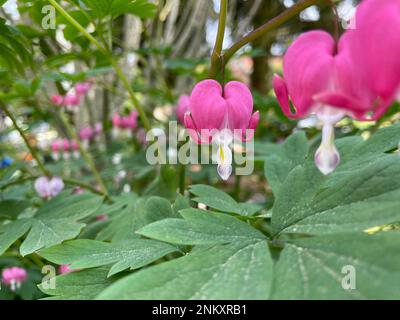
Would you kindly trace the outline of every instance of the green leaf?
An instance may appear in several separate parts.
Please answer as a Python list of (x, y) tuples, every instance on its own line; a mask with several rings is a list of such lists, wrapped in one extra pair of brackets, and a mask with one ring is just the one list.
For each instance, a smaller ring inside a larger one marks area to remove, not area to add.
[(132, 14), (138, 17), (143, 18), (152, 18), (156, 15), (157, 6), (147, 0), (113, 0), (110, 9), (113, 17), (116, 18), (123, 14)]
[(31, 223), (32, 227), (20, 248), (20, 253), (24, 256), (34, 252), (43, 248), (47, 248), (78, 236), (81, 230), (86, 225), (79, 221), (95, 213), (101, 204), (102, 198), (92, 195), (74, 195), (70, 196), (59, 196), (44, 204), (38, 211), (33, 218), (29, 219)]
[(17, 220), (7, 224), (0, 226), (0, 256), (17, 240), (23, 236), (31, 227), (31, 219), (20, 219), (22, 220)]
[(196, 251), (184, 257), (142, 270), (122, 279), (102, 292), (96, 299), (146, 299), (151, 300), (155, 299), (166, 300), (174, 299), (178, 300), (199, 299), (269, 299), (272, 271), (272, 261), (266, 241), (254, 241), (223, 245), (219, 245), (209, 249)]
[(300, 132), (291, 136), (280, 146), (276, 153), (268, 156), (265, 161), (265, 174), (269, 184), (274, 192), (277, 193), (290, 172), (292, 170), (297, 166), (304, 163), (308, 153), (308, 142), (304, 132)]
[(213, 213), (201, 210), (193, 209), (181, 210), (181, 214), (185, 219), (165, 219), (146, 226), (137, 232), (144, 236), (155, 239), (176, 244), (189, 245), (207, 245), (237, 242), (259, 239), (265, 239), (264, 235), (246, 223), (241, 221), (234, 217), (225, 214), (217, 213)]
[(113, 279), (107, 277), (108, 270), (104, 268), (98, 268), (87, 270), (74, 272), (55, 277), (56, 285), (55, 289), (45, 289), (42, 283), (38, 288), (44, 293), (53, 297), (45, 298), (48, 300), (90, 300), (96, 297), (102, 291), (113, 283)]
[(158, 197), (143, 198), (137, 199), (137, 197), (132, 197), (124, 207), (120, 209), (120, 213), (113, 218), (111, 223), (97, 236), (97, 240), (111, 240), (114, 242), (128, 240), (135, 238), (139, 238), (135, 232), (144, 226), (155, 221), (167, 218), (176, 217), (176, 214), (174, 213), (168, 200)]
[(193, 201), (204, 204), (211, 208), (222, 212), (238, 214), (238, 215), (249, 216), (253, 215), (258, 212), (261, 208), (255, 204), (245, 203), (239, 203), (235, 200), (229, 195), (222, 191), (216, 188), (206, 185), (194, 185), (190, 187), (190, 192), (196, 196), (196, 197), (192, 199)]
[(26, 200), (16, 199), (7, 199), (0, 202), (0, 220), (3, 219), (16, 219), (20, 213), (30, 206), (30, 202)]
[(131, 240), (126, 242), (116, 243), (109, 243), (92, 240), (74, 240), (53, 247), (41, 250), (38, 254), (49, 261), (60, 265), (67, 264), (73, 269), (80, 269), (98, 267), (110, 264), (114, 264), (107, 276), (111, 276), (128, 268), (132, 270), (145, 266), (159, 259), (168, 254), (179, 250), (175, 247), (161, 242), (150, 240)]
[(336, 233), (365, 230), (369, 228), (400, 221), (400, 213), (398, 209), (400, 205), (400, 163), (397, 155), (385, 154), (381, 152), (391, 150), (394, 144), (393, 139), (387, 139), (385, 132), (394, 133), (386, 128), (383, 133), (379, 133), (378, 137), (367, 141), (354, 144), (354, 139), (346, 139), (338, 141), (344, 161), (343, 166), (338, 168), (334, 173), (326, 177), (321, 174), (315, 166), (312, 154), (303, 165), (298, 166), (291, 171), (276, 196), (272, 217), (272, 226), (275, 234), (282, 232), (288, 232), (318, 234)]
[(87, 6), (88, 8), (92, 10), (95, 16), (99, 18), (103, 18), (109, 14), (111, 6), (113, 0), (83, 0), (83, 1)]
[[(375, 235), (355, 234), (328, 235), (290, 241), (282, 251), (279, 259), (274, 268), (274, 284), (273, 299), (400, 299), (400, 288), (396, 284), (400, 283), (400, 271), (398, 267), (400, 263), (400, 233), (392, 231)], [(343, 288), (342, 281), (349, 281), (346, 276), (350, 276), (355, 270), (355, 289), (347, 290)]]

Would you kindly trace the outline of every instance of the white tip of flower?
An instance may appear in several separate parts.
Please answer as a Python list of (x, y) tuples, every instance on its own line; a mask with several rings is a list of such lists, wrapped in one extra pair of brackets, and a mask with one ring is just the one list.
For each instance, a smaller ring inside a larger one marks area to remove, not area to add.
[(338, 151), (334, 145), (330, 147), (327, 147), (322, 145), (317, 151), (315, 155), (315, 163), (318, 168), (324, 175), (328, 175), (332, 173), (337, 167), (340, 163), (340, 155)]
[(217, 166), (217, 171), (220, 177), (225, 181), (227, 181), (231, 175), (232, 173), (232, 167), (231, 165), (221, 164)]

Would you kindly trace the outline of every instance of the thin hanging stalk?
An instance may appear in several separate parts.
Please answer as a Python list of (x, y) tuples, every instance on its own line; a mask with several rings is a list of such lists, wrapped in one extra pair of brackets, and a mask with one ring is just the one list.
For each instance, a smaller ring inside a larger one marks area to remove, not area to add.
[[(297, 3), (276, 17), (272, 19), (257, 29), (251, 32), (247, 35), (235, 43), (221, 55), (222, 59), (217, 59), (213, 57), (211, 62), (210, 77), (215, 79), (221, 68), (221, 61), (227, 63), (230, 58), (239, 50), (246, 45), (258, 39), (266, 34), (271, 31), (279, 27), (285, 23), (289, 20), (297, 15), (302, 11), (313, 5), (320, 3), (325, 0), (302, 0)], [(223, 15), (222, 9), (220, 16)], [(220, 17), (221, 22), (221, 16)]]
[(24, 141), (26, 146), (35, 160), (39, 168), (45, 176), (51, 176), (50, 172), (46, 169), (36, 150), (32, 147), (29, 141), (29, 140), (23, 131), (19, 126), (16, 119), (13, 115), (8, 109), (4, 103), (4, 102), (0, 101), (0, 107), (4, 112), (11, 120), (15, 128), (19, 133)]

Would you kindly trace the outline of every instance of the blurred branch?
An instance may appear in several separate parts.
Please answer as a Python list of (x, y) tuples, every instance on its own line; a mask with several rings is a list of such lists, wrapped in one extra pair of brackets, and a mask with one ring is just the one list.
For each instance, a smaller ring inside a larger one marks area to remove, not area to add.
[(246, 45), (258, 39), (266, 34), (271, 31), (279, 27), (285, 23), (289, 20), (297, 15), (302, 11), (311, 6), (322, 2), (323, 0), (302, 0), (297, 3), (276, 17), (272, 19), (257, 29), (253, 31), (234, 44), (228, 49), (224, 53), (222, 56), (222, 59), (212, 59), (212, 63), (210, 73), (210, 78), (215, 78), (217, 75), (221, 67), (221, 60), (225, 63), (239, 50)]
[[(81, 182), (77, 180), (68, 178), (62, 177), (62, 179), (64, 183), (72, 186), (76, 186), (81, 188), (92, 192), (99, 195), (107, 197), (105, 194), (92, 186), (89, 185)], [(2, 186), (0, 189), (1, 190), (3, 191), (11, 187), (22, 184), (26, 182), (33, 181), (39, 178), (41, 176), (39, 175), (33, 175), (31, 176), (22, 178), (11, 182)]]
[(50, 173), (45, 167), (38, 154), (34, 148), (30, 144), (29, 140), (23, 131), (19, 126), (16, 119), (13, 115), (7, 108), (3, 101), (0, 101), (0, 107), (4, 112), (11, 120), (15, 128), (19, 133), (24, 141), (32, 156), (34, 158), (40, 169), (43, 173), (44, 175), (48, 176), (52, 175)]

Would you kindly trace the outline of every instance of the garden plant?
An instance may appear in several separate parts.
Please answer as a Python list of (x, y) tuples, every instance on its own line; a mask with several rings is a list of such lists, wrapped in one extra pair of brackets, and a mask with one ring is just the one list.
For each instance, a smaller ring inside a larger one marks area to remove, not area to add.
[(0, 0), (0, 300), (33, 300), (40, 299), (73, 300), (165, 300), (374, 299), (400, 299), (400, 0), (155, 0)]

